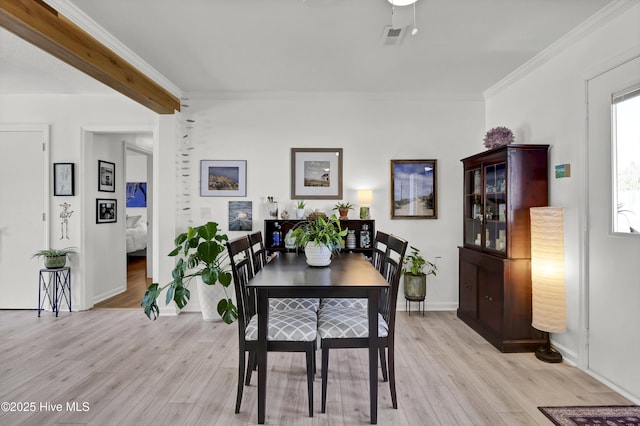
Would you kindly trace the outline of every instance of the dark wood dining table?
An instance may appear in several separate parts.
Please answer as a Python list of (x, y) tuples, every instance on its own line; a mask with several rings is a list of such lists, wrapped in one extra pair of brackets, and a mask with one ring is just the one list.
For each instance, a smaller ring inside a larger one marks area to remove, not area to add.
[(379, 337), (377, 324), (379, 295), (381, 290), (389, 287), (388, 282), (361, 253), (343, 253), (333, 258), (330, 265), (325, 267), (314, 267), (307, 265), (304, 254), (288, 253), (278, 253), (275, 258), (249, 281), (248, 287), (255, 290), (257, 299), (258, 331), (257, 358), (258, 372), (258, 424), (264, 424), (266, 411), (267, 351), (267, 328), (269, 308), (269, 298), (288, 297), (309, 297), (328, 298), (357, 297), (368, 298), (369, 342), (370, 417), (371, 424), (377, 424), (377, 408), (378, 386), (377, 381)]

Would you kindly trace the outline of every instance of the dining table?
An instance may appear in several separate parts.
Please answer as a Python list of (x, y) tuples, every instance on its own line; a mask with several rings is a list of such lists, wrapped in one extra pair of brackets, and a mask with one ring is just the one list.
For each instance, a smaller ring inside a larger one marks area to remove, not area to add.
[(378, 375), (378, 351), (380, 344), (378, 333), (378, 302), (381, 291), (389, 288), (389, 283), (362, 253), (346, 252), (333, 257), (330, 265), (322, 267), (308, 266), (305, 255), (291, 252), (276, 252), (273, 259), (249, 281), (248, 287), (256, 293), (258, 323), (257, 360), (258, 388), (258, 424), (264, 424), (266, 413), (267, 365), (267, 329), (270, 298), (294, 297), (309, 298), (336, 298), (355, 297), (368, 299), (369, 346), (369, 361), (370, 424), (377, 424)]

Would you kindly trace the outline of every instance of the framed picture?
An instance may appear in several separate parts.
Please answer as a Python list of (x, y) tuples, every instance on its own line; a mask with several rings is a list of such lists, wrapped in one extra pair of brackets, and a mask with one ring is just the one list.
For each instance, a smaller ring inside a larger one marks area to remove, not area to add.
[(437, 219), (437, 160), (391, 160), (391, 219)]
[(107, 161), (98, 160), (98, 191), (109, 192), (115, 192), (115, 164)]
[(54, 163), (54, 196), (74, 196), (74, 163)]
[(113, 223), (117, 222), (117, 199), (96, 199), (96, 224), (107, 223)]
[(147, 207), (147, 182), (126, 182), (126, 207)]
[(291, 199), (342, 199), (343, 157), (343, 148), (291, 148)]
[(252, 231), (252, 201), (229, 201), (229, 231)]
[(213, 196), (242, 197), (246, 196), (246, 160), (201, 160), (201, 181), (200, 196)]

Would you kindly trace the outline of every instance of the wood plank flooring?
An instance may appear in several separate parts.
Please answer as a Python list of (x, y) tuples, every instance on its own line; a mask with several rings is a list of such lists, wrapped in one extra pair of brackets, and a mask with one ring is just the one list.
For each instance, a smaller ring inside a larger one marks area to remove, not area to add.
[[(237, 370), (237, 327), (219, 322), (209, 323), (202, 321), (200, 314), (188, 313), (151, 321), (139, 310), (96, 310), (81, 312), (61, 312), (57, 319), (52, 312), (44, 312), (39, 319), (35, 311), (0, 311), (0, 402), (35, 403), (34, 411), (0, 412), (0, 424), (5, 425), (248, 425), (257, 423), (256, 374), (245, 391), (240, 414), (234, 414)], [(379, 382), (379, 425), (547, 425), (552, 424), (536, 408), (542, 405), (584, 405), (631, 404), (627, 400), (582, 372), (568, 365), (542, 363), (531, 354), (501, 354), (457, 318), (453, 312), (427, 312), (425, 317), (398, 312), (396, 363), (399, 408), (395, 411), (391, 406), (388, 383)], [(367, 350), (354, 349), (332, 350), (330, 357), (327, 414), (320, 413), (321, 388), (319, 374), (315, 381), (314, 418), (307, 417), (305, 367), (304, 354), (269, 353), (267, 424), (292, 425), (369, 425)], [(66, 403), (77, 403), (77, 411), (69, 410)], [(61, 411), (52, 411), (56, 404), (62, 404)]]
[(127, 267), (127, 290), (124, 292), (96, 304), (93, 309), (140, 309), (140, 305), (146, 289), (152, 280), (146, 277), (146, 258), (142, 256), (137, 256), (128, 258)]

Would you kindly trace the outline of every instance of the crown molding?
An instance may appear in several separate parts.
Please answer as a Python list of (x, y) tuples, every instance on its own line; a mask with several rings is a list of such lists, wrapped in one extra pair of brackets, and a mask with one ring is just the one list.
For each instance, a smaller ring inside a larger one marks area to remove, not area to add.
[(161, 86), (173, 95), (179, 98), (183, 95), (182, 90), (162, 74), (151, 66), (112, 35), (76, 6), (67, 0), (42, 0), (52, 7), (70, 21), (86, 32), (141, 72)]
[(582, 40), (591, 33), (617, 17), (634, 6), (638, 6), (638, 0), (615, 0), (604, 7), (582, 23), (525, 63), (516, 69), (504, 78), (483, 92), (485, 101), (490, 99), (517, 82), (558, 55)]

